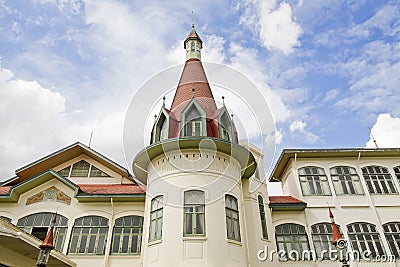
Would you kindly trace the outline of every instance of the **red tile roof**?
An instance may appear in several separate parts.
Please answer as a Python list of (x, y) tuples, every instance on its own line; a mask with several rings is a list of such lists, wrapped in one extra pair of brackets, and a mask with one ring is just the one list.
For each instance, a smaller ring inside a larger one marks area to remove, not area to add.
[(302, 201), (291, 196), (269, 196), (270, 205), (271, 204), (289, 204), (306, 203)]
[(8, 194), (12, 186), (0, 186), (0, 195), (4, 195)]
[(144, 194), (146, 193), (145, 189), (138, 185), (130, 184), (79, 184), (80, 190), (83, 194), (99, 194), (103, 195), (134, 194)]

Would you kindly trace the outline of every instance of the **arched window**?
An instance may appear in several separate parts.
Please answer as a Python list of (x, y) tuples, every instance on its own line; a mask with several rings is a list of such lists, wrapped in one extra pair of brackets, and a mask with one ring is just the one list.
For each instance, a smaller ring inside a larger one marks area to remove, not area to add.
[(229, 195), (225, 195), (225, 201), (226, 209), (225, 207), (226, 215), (226, 216), (227, 238), (232, 240), (241, 241), (240, 233), (239, 214), (237, 199), (233, 196)]
[(113, 231), (112, 243), (111, 254), (139, 254), (141, 250), (142, 235), (143, 225), (143, 217), (139, 216), (127, 216), (116, 219)]
[(400, 259), (400, 222), (391, 222), (383, 225), (384, 233), (388, 243), (391, 250), (391, 255), (395, 256), (396, 259)]
[(360, 179), (355, 168), (347, 166), (336, 166), (331, 168), (330, 169), (330, 173), (333, 184), (337, 195), (363, 195), (364, 191), (361, 184)]
[[(329, 259), (329, 255), (328, 252), (336, 250), (336, 248), (332, 243), (332, 223), (318, 223), (311, 226), (311, 228), (312, 239), (314, 246), (316, 255), (318, 259)], [(324, 251), (326, 252), (322, 254), (323, 250)], [(340, 229), (338, 225), (339, 231)]]
[(192, 104), (186, 112), (184, 117), (185, 119), (185, 131), (184, 135), (187, 136), (202, 136), (203, 134), (203, 120), (202, 115), (197, 108), (195, 104)]
[(323, 168), (311, 166), (307, 166), (299, 169), (299, 177), (302, 190), (304, 196), (313, 195), (331, 195), (331, 191), (329, 186), (327, 177)]
[(195, 52), (195, 43), (193, 40), (191, 43), (191, 52)]
[(259, 195), (258, 198), (258, 202), (260, 217), (262, 233), (262, 237), (265, 239), (268, 239), (267, 227), (266, 220), (265, 212), (264, 203), (263, 199), (261, 195)]
[[(20, 218), (17, 223), (17, 226), (26, 232), (42, 240), (46, 237), (48, 231), (52, 220), (55, 213), (49, 213), (45, 212), (43, 213), (39, 213), (33, 214)], [(68, 219), (61, 215), (57, 214), (56, 219), (54, 230), (54, 245), (57, 250), (62, 251), (64, 243), (67, 230), (67, 225)]]
[(100, 255), (105, 253), (105, 246), (107, 241), (108, 225), (108, 219), (103, 217), (97, 216), (87, 216), (76, 219), (73, 227), (71, 236), (70, 240), (69, 251), (70, 254), (85, 254)]
[(205, 236), (205, 199), (203, 191), (195, 190), (191, 190), (184, 193), (184, 236)]
[(151, 200), (150, 222), (149, 239), (149, 241), (160, 240), (162, 237), (162, 230), (163, 210), (163, 205), (162, 200), (163, 202), (163, 196), (157, 196)]
[(385, 253), (381, 240), (380, 236), (376, 229), (376, 226), (372, 224), (363, 222), (357, 222), (359, 223), (354, 223), (347, 225), (347, 229), (349, 237), (349, 240), (352, 246), (353, 250), (362, 253), (369, 250), (371, 253), (371, 258), (375, 258), (378, 255), (384, 255)]
[(305, 227), (301, 225), (290, 223), (282, 224), (275, 227), (275, 230), (277, 246), (278, 251), (283, 251), (286, 253), (278, 253), (280, 260), (311, 260), (310, 249), (308, 239), (306, 232)]
[(380, 166), (367, 166), (362, 169), (363, 176), (367, 184), (368, 189), (371, 194), (396, 194), (397, 192), (396, 188), (392, 180), (392, 178), (387, 168)]

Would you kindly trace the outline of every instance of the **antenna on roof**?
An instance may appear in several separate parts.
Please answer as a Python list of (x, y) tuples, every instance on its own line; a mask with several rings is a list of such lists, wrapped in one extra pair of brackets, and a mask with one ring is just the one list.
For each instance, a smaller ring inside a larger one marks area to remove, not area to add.
[(376, 148), (379, 149), (379, 147), (376, 140), (373, 135), (372, 133), (372, 129), (369, 127), (368, 127), (370, 131), (370, 136), (372, 139), (374, 143)]
[(88, 147), (90, 148), (91, 147), (91, 143), (93, 134), (93, 130), (90, 135), (90, 137)]

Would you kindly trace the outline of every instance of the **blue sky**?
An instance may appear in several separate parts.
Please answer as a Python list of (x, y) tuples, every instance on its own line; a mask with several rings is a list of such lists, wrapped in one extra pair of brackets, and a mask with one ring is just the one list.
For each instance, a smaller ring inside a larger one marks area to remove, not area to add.
[(195, 12), (196, 29), (204, 42), (203, 61), (225, 64), (238, 70), (254, 82), (270, 104), (276, 127), (275, 131), (265, 133), (265, 140), (276, 140), (277, 156), (283, 148), (374, 147), (370, 137), (370, 127), (380, 147), (398, 147), (400, 130), (400, 96), (398, 87), (400, 81), (400, 4), (396, 1), (359, 0), (355, 1), (326, 0), (288, 1), (269, 0), (257, 1), (121, 1), (45, 0), (0, 0), (0, 139), (0, 180), (10, 178), (16, 169), (45, 155), (77, 141), (87, 144), (93, 130), (92, 147), (127, 167), (123, 156), (122, 133), (126, 110), (136, 90), (150, 77), (166, 68), (184, 62), (183, 40), (190, 30), (191, 10)]

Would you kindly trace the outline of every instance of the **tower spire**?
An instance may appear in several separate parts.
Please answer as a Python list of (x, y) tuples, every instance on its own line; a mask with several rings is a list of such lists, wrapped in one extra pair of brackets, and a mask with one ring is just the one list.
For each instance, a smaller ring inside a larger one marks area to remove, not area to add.
[(191, 31), (186, 38), (184, 42), (184, 47), (186, 51), (186, 60), (193, 59), (201, 60), (202, 41), (195, 30), (194, 23), (194, 13), (192, 10), (192, 24)]

